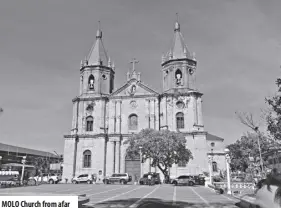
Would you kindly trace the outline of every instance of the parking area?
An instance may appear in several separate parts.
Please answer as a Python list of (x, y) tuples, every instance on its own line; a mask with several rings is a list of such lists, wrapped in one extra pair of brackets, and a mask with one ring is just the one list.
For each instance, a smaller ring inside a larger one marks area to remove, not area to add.
[(50, 195), (76, 194), (78, 195), (85, 194), (90, 198), (90, 202), (84, 206), (89, 207), (147, 207), (151, 208), (156, 207), (226, 207), (234, 208), (238, 200), (229, 196), (216, 194), (208, 188), (201, 186), (186, 186), (160, 185), (151, 186), (135, 185), (122, 185), (114, 184), (116, 185), (92, 184), (62, 184), (50, 185), (46, 184), (46, 185), (35, 186), (16, 188), (12, 188), (0, 189), (0, 196), (11, 195), (18, 193), (29, 195)]

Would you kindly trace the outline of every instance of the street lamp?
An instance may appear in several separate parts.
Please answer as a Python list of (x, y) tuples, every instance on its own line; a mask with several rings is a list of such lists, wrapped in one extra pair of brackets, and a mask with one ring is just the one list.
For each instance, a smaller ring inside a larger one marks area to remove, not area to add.
[(142, 146), (139, 146), (140, 154), (140, 168), (141, 166), (140, 173), (140, 179), (142, 177), (143, 173), (143, 168), (142, 164), (143, 166), (142, 161)]
[(229, 149), (226, 148), (224, 151), (225, 153), (226, 164), (227, 176), (227, 194), (231, 194), (231, 184), (230, 180), (231, 182), (230, 175), (230, 164), (231, 160), (229, 154)]
[(209, 181), (211, 186), (213, 182), (212, 180), (214, 179), (212, 179), (213, 177), (213, 172), (212, 168), (213, 156), (212, 155), (208, 155), (209, 170), (210, 175), (209, 176)]
[(177, 152), (175, 150), (174, 153), (176, 157), (175, 166), (176, 164), (176, 178), (177, 178), (178, 164)]
[(26, 160), (26, 156), (21, 157), (23, 158), (21, 162), (22, 162), (23, 166), (22, 164), (22, 171), (21, 180), (21, 184), (23, 184), (24, 171)]

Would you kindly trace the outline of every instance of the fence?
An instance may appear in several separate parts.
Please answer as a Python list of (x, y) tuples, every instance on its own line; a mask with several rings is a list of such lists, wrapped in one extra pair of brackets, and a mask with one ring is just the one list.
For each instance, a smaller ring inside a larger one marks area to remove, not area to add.
[[(245, 194), (253, 194), (255, 189), (255, 184), (253, 183), (237, 182), (232, 182), (231, 185), (231, 189), (232, 193)], [(215, 189), (216, 188), (227, 189), (227, 182), (214, 182)]]

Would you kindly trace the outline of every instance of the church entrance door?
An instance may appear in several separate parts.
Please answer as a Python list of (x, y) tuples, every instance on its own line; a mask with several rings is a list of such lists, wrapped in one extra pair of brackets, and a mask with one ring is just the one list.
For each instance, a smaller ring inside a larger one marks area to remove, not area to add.
[(125, 172), (129, 174), (128, 175), (132, 176), (132, 180), (133, 182), (137, 180), (137, 182), (140, 178), (141, 167), (140, 158), (139, 156), (134, 158), (130, 158), (126, 156), (125, 161)]

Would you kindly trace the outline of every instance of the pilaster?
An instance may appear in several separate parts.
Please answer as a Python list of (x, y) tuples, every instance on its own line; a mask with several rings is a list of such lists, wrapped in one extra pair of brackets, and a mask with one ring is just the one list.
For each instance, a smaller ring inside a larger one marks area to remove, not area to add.
[(107, 171), (106, 175), (112, 175), (114, 171), (114, 142), (112, 141), (108, 141), (107, 144), (107, 149), (106, 164), (106, 171)]
[(115, 173), (120, 173), (120, 141), (116, 141), (115, 154)]

